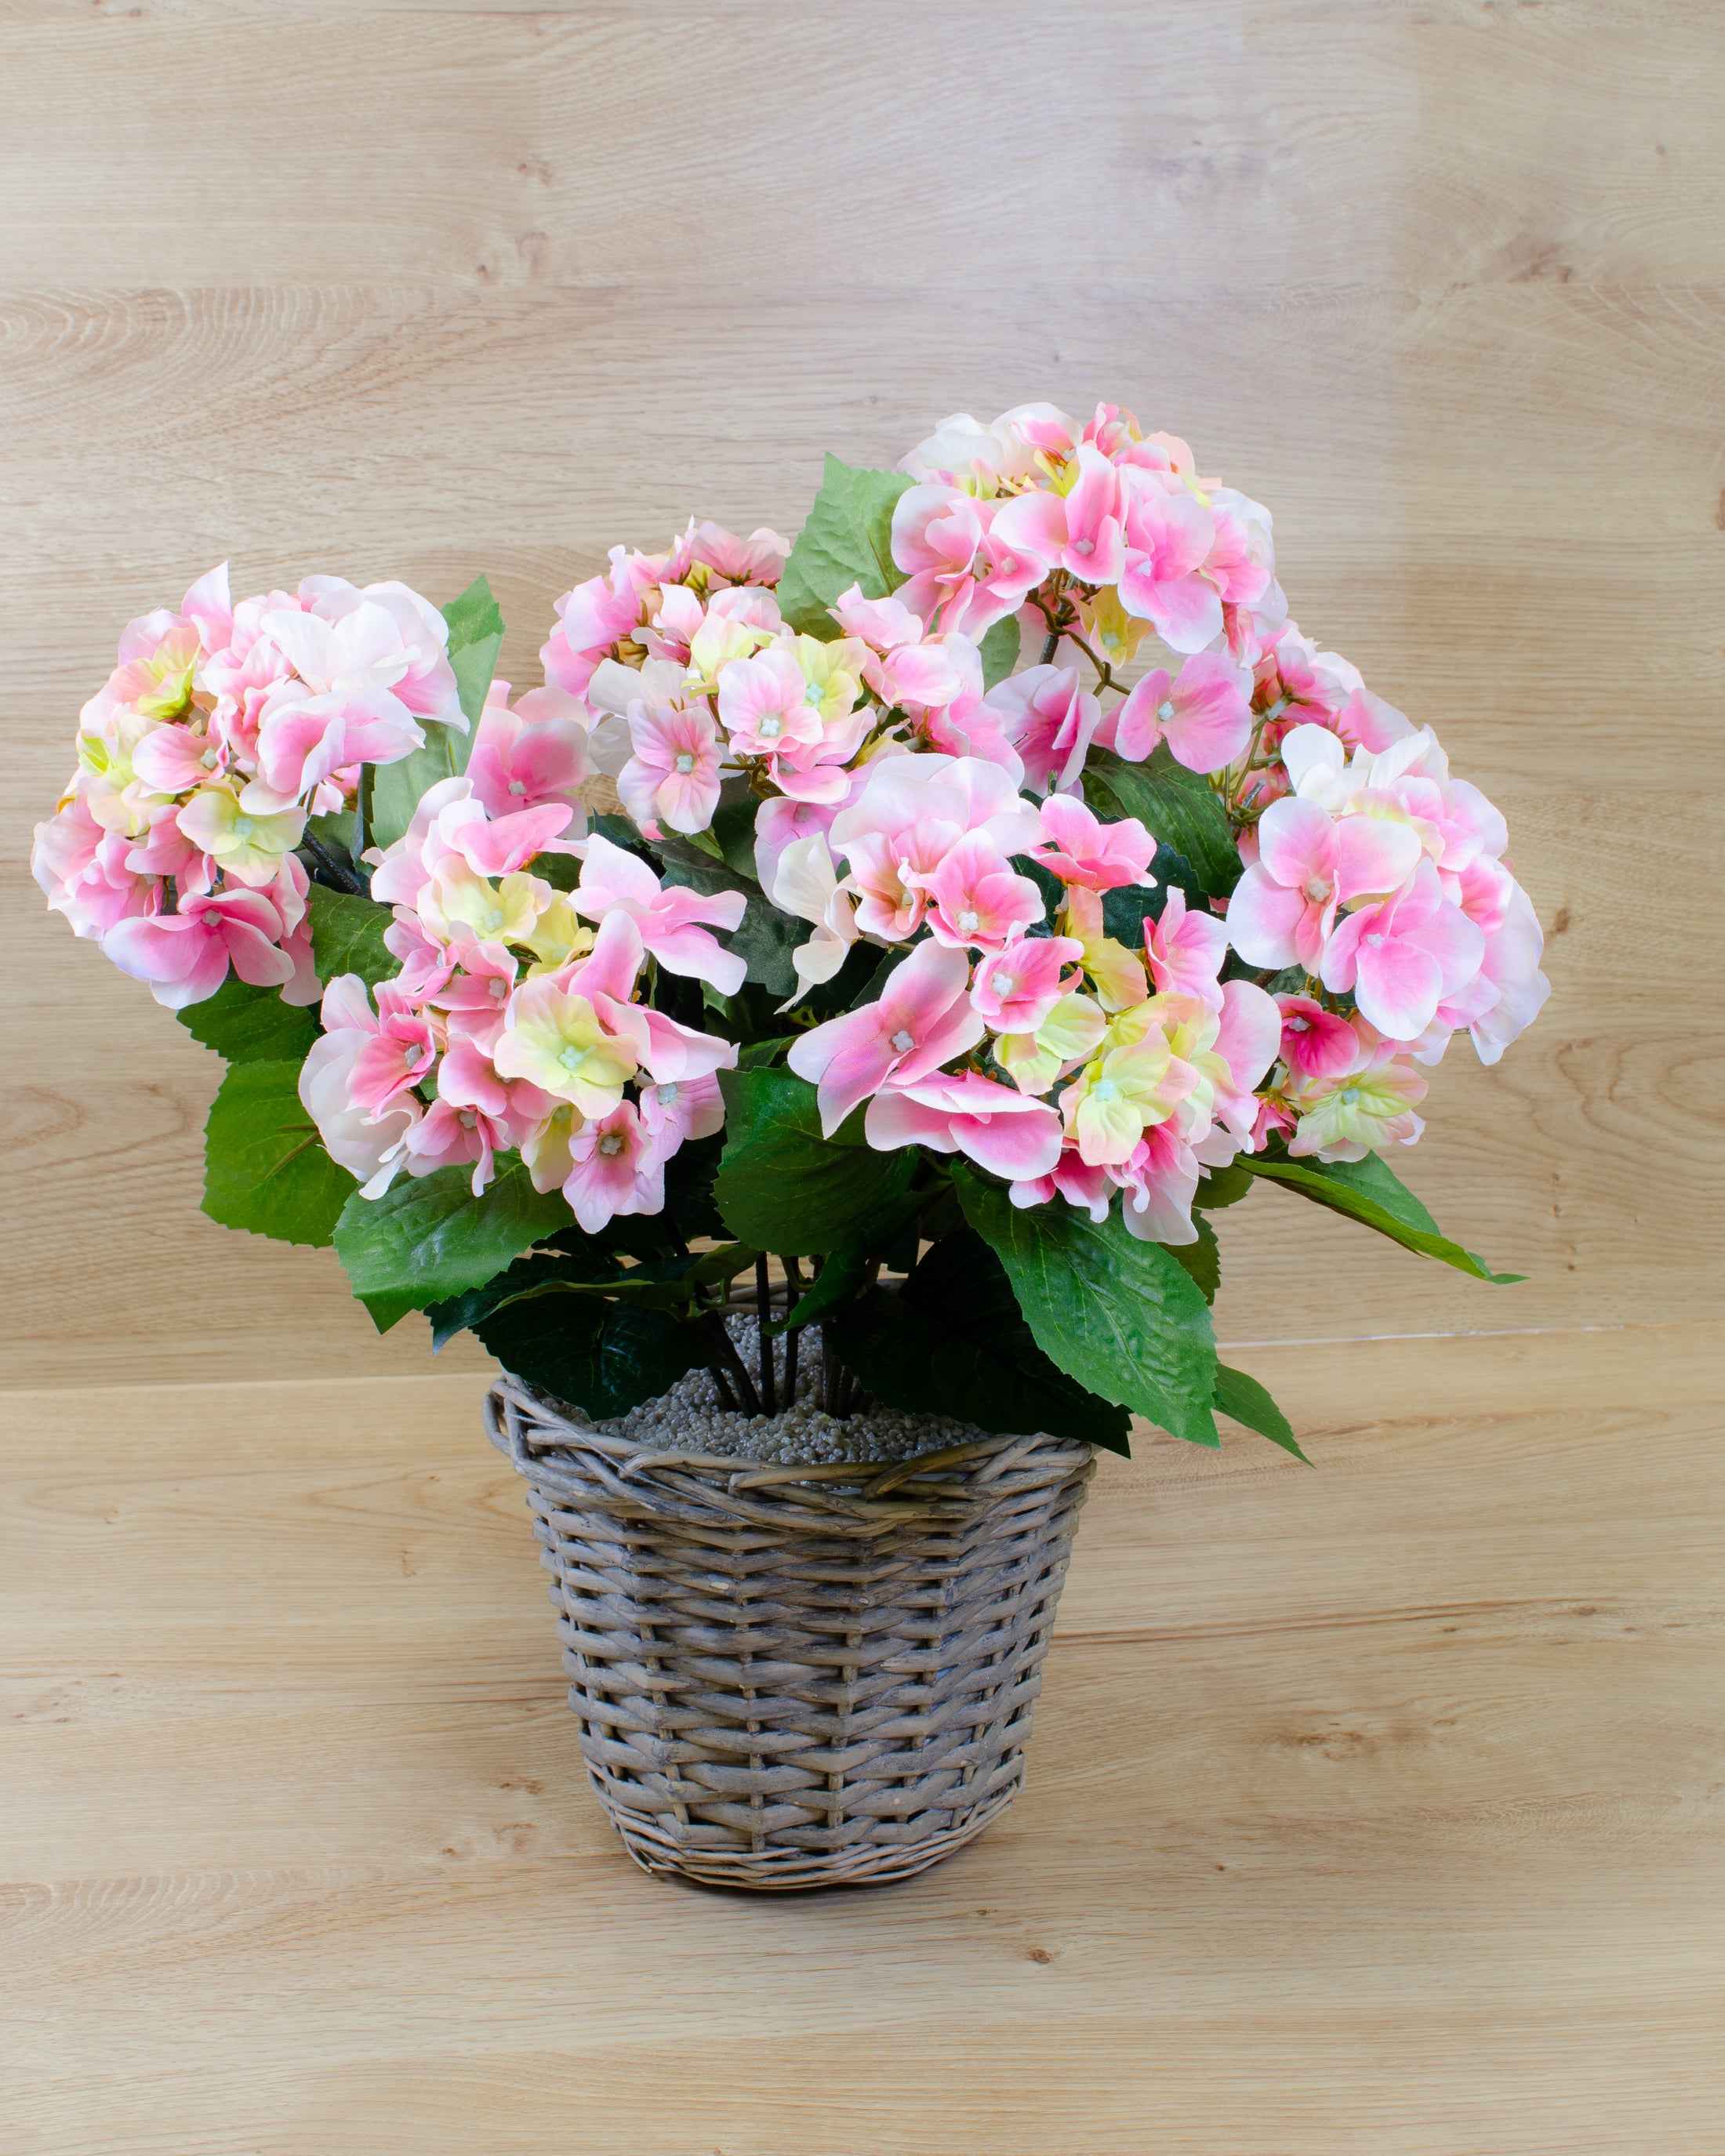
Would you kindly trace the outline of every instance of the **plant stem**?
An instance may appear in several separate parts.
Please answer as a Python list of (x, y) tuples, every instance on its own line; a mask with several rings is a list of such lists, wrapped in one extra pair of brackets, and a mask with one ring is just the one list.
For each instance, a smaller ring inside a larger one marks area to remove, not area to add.
[[(794, 1404), (799, 1350), (800, 1328), (790, 1323), (785, 1335), (785, 1354), (783, 1387), (787, 1410)], [(801, 1281), (797, 1260), (793, 1256), (785, 1256), (781, 1260), (786, 1275), (788, 1319), (793, 1316), (795, 1306), (801, 1299)]]
[(762, 1413), (758, 1394), (724, 1322), (721, 1314), (715, 1309), (705, 1312), (705, 1324), (724, 1367), (728, 1370), (741, 1404), (741, 1411), (752, 1418)]
[(308, 830), (303, 834), (300, 843), (302, 850), (312, 855), (330, 887), (363, 896), (367, 887), (354, 872), (351, 865), (332, 854)]
[(716, 1360), (709, 1363), (708, 1368), (714, 1379), (721, 1408), (727, 1411), (737, 1411), (737, 1402), (722, 1364)]
[(773, 1319), (768, 1257), (763, 1254), (757, 1259), (755, 1269), (760, 1392), (763, 1413), (771, 1417), (777, 1413), (774, 1352), (768, 1329)]
[(1040, 663), (1044, 665), (1052, 664), (1063, 633), (1059, 627), (1051, 627), (1044, 645)]

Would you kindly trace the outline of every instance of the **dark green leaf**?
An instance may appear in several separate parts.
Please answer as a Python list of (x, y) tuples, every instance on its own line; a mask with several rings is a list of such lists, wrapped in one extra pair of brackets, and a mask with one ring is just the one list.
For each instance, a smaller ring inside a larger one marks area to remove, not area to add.
[(1294, 1161), (1283, 1155), (1242, 1155), (1235, 1164), (1254, 1175), (1280, 1183), (1302, 1196), (1370, 1227), (1409, 1250), (1438, 1260), (1473, 1276), (1496, 1285), (1513, 1284), (1526, 1276), (1493, 1272), (1479, 1257), (1442, 1235), (1430, 1214), (1376, 1155), (1359, 1163), (1322, 1163), (1314, 1159)]
[(1214, 1404), (1217, 1409), (1271, 1440), (1307, 1464), (1311, 1465), (1297, 1442), (1287, 1419), (1263, 1386), (1248, 1374), (1217, 1363)]
[(755, 825), (759, 801), (752, 790), (737, 782), (731, 783), (740, 789), (727, 799), (731, 787), (725, 788), (712, 821), (711, 832), (726, 865), (751, 885), (758, 885), (755, 854)]
[(731, 1234), (759, 1249), (798, 1256), (829, 1250), (865, 1230), (889, 1240), (921, 1204), (907, 1194), (919, 1158), (913, 1148), (879, 1153), (866, 1147), (850, 1126), (829, 1142), (822, 1137), (815, 1089), (787, 1070), (721, 1071), (719, 1079), (727, 1109), (726, 1141), (714, 1194)]
[[(441, 611), (449, 627), (448, 655), (454, 675), (463, 711), (472, 726), (479, 721), (495, 672), (506, 626), (486, 577), (481, 575)], [(471, 735), (454, 738), (462, 742), (456, 769), (465, 771)]]
[(291, 1243), (325, 1247), (356, 1184), (355, 1178), (329, 1158), (297, 1093), (301, 1060), (239, 1060), (230, 1065), (209, 1111), (206, 1129), (206, 1185), (202, 1209), (221, 1224)]
[(1187, 857), (1202, 893), (1221, 897), (1231, 892), (1241, 873), (1241, 861), (1220, 801), (1203, 776), (1189, 772), (1171, 757), (1165, 743), (1160, 743), (1147, 764), (1127, 763), (1108, 751), (1093, 750), (1087, 759), (1084, 777), (1085, 800), (1104, 821), (1137, 818), (1156, 839)]
[(1123, 1409), (1093, 1396), (1048, 1358), (1024, 1321), (999, 1259), (980, 1236), (968, 1229), (932, 1246), (896, 1292), (878, 1287), (842, 1310), (832, 1325), (835, 1346), (845, 1363), (882, 1404), (905, 1411), (943, 1414), (985, 1430), (1076, 1437), (1122, 1453), (1128, 1451), (1129, 1417)]
[(1238, 1202), (1247, 1195), (1252, 1186), (1252, 1175), (1235, 1163), (1225, 1166), (1208, 1168), (1200, 1177), (1193, 1201), (1194, 1208), (1209, 1210), (1220, 1209)]
[(484, 1285), (540, 1239), (569, 1219), (567, 1204), (559, 1191), (536, 1194), (518, 1154), (500, 1156), (498, 1176), (479, 1198), (471, 1194), (470, 1168), (447, 1166), (421, 1179), (401, 1178), (380, 1198), (369, 1201), (356, 1193), (348, 1199), (334, 1231), (335, 1245), (357, 1296), (411, 1295), (419, 1308)]
[(393, 908), (367, 898), (312, 885), (309, 896), (314, 951), (319, 978), (326, 983), (344, 974), (357, 973), (371, 986), (395, 976), (400, 970), (400, 961), (386, 948), (382, 939), (393, 920)]
[(1219, 1286), (1220, 1257), (1215, 1232), (1200, 1214), (1194, 1219), (1197, 1240), (1187, 1245), (1165, 1245), (1203, 1294), (1207, 1303), (1213, 1304)]
[(1009, 615), (993, 625), (982, 638), (979, 647), (985, 690), (991, 689), (1011, 674), (1019, 659), (1020, 646), (1020, 629), (1017, 617)]
[(564, 1275), (535, 1279), (496, 1302), (494, 1307), (526, 1299), (571, 1295), (606, 1296), (634, 1306), (661, 1308), (688, 1312), (696, 1306), (696, 1289), (727, 1284), (735, 1276), (752, 1267), (761, 1253), (734, 1242), (711, 1252), (645, 1260), (629, 1268), (609, 1271), (596, 1281)]
[(477, 1336), (507, 1371), (597, 1419), (616, 1417), (668, 1390), (691, 1368), (707, 1362), (708, 1345), (699, 1328), (665, 1312), (565, 1296), (520, 1301), (495, 1311), (473, 1327)]
[(853, 584), (860, 585), (864, 598), (882, 598), (906, 580), (891, 557), (891, 531), (893, 506), (913, 482), (906, 475), (852, 468), (829, 454), (826, 458), (822, 485), (788, 559), (776, 593), (785, 620), (796, 630), (829, 641), (839, 633), (828, 609)]
[(725, 939), (730, 950), (745, 959), (747, 979), (762, 987), (773, 998), (782, 1000), (793, 994), (798, 981), (791, 954), (809, 938), (809, 924), (780, 911), (759, 896), (750, 898), (740, 926)]
[(793, 1311), (768, 1328), (774, 1334), (819, 1320), (852, 1299), (862, 1287), (870, 1253), (867, 1237), (860, 1236), (851, 1239), (825, 1255), (819, 1275), (803, 1291)]
[(773, 1067), (781, 1060), (785, 1052), (798, 1036), (788, 1034), (772, 1039), (752, 1042), (739, 1050), (737, 1067), (743, 1070)]
[(193, 1037), (232, 1063), (258, 1060), (300, 1062), (321, 1031), (316, 1008), (284, 1004), (278, 988), (254, 987), (231, 975), (213, 997), (177, 1011), (177, 1019)]
[(999, 1189), (961, 1166), (953, 1177), (967, 1217), (1000, 1255), (1022, 1312), (1044, 1351), (1085, 1389), (1137, 1412), (1178, 1437), (1210, 1446), (1218, 1444), (1212, 1409), (1216, 1358), (1209, 1311), (1199, 1290), (1168, 1250), (1132, 1237), (1116, 1209), (1099, 1224), (1077, 1208), (1054, 1203), (1020, 1209)]
[[(621, 1276), (621, 1270), (609, 1253), (593, 1248), (577, 1254), (537, 1250), (512, 1263), (490, 1280), (456, 1296), (427, 1305), (425, 1312), (431, 1324), (434, 1353), (438, 1351), (461, 1331), (472, 1328), (530, 1289), (549, 1281), (586, 1281), (604, 1283)], [(380, 1332), (388, 1326), (379, 1322)]]

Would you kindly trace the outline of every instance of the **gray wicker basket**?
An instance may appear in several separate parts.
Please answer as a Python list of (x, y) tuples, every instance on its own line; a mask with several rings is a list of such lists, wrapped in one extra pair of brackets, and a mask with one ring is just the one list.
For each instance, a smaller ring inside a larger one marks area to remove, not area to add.
[(532, 1388), (506, 1378), (487, 1396), (491, 1439), (526, 1479), (591, 1780), (631, 1856), (645, 1868), (723, 1886), (779, 1891), (903, 1879), (940, 1861), (985, 1830), (1017, 1793), (1046, 1648), (1093, 1458), (1087, 1445), (1044, 1436), (996, 1436), (884, 1468), (773, 1466), (697, 1453), (647, 1453), (572, 1423)]

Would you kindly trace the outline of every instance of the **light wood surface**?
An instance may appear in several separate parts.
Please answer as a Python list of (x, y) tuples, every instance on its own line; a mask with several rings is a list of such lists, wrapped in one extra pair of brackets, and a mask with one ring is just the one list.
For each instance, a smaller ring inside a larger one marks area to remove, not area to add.
[[(1724, 2143), (1720, 1415), (1722, 1204), (1717, 787), (1725, 698), (1725, 12), (1709, 0), (1304, 0), (670, 1), (521, 8), (511, 0), (0, 0), (0, 727), (8, 1017), (0, 1096), (7, 1196), (0, 1317), (0, 2156), (1721, 2156)], [(214, 1060), (42, 907), (21, 865), (121, 624), (227, 555), (244, 589), (323, 569), (450, 594), (486, 569), (511, 622), (503, 671), (531, 684), (553, 598), (620, 540), (659, 545), (690, 511), (795, 529), (826, 450), (890, 463), (946, 411), (1119, 398), (1271, 506), (1297, 618), (1444, 741), (1510, 816), (1517, 865), (1550, 933), (1548, 1010), (1495, 1072), (1450, 1055), (1408, 1177), (1454, 1234), (1529, 1281), (1494, 1291), (1266, 1191), (1224, 1215), (1221, 1332), (1289, 1405), (1319, 1472), (1241, 1438), (1212, 1459), (1162, 1442), (1104, 1473), (1081, 1535), (1024, 1797), (1001, 1830), (926, 1881), (771, 1908), (679, 1890), (633, 1872), (584, 1789), (521, 1496), (476, 1424), (485, 1358), (459, 1343), (433, 1365), (418, 1320), (377, 1342), (331, 1257), (225, 1233), (194, 1209)]]
[(1717, 2156), (1725, 2110), (1725, 1839), (1717, 1734), (1725, 1714), (1720, 1330), (1673, 1326), (1566, 1337), (1280, 1347), (1245, 1358), (1289, 1404), (1317, 1471), (1243, 1437), (1212, 1457), (1162, 1440), (1102, 1470), (1082, 1527), (1033, 1739), (1029, 1787), (1002, 1825), (942, 1869), (902, 1887), (762, 1903), (653, 1881), (633, 1870), (586, 1789), (521, 1486), (480, 1437), (472, 1377), (13, 1395), (1, 1453), (0, 2145), (8, 2156)]
[[(248, 590), (315, 568), (404, 577), (442, 598), (487, 569), (511, 622), (505, 671), (531, 682), (554, 598), (619, 539), (659, 545), (690, 511), (795, 529), (826, 449), (890, 462), (947, 410), (1118, 397), (1271, 506), (1298, 619), (1444, 740), (1510, 815), (1517, 865), (1550, 931), (1551, 1005), (1495, 1073), (1452, 1051), (1408, 1175), (1450, 1230), (1529, 1282), (1502, 1292), (1399, 1257), (1273, 1193), (1227, 1217), (1224, 1332), (1256, 1340), (1702, 1318), (1717, 1309), (1723, 1203), (1715, 981), (1725, 963), (1712, 793), (1725, 710), (1725, 11), (1702, 1), (1362, 8), (1351, 0), (1190, 0), (1051, 10), (1036, 0), (574, 7), (318, 6), (283, 0), (4, 0), (0, 299), (6, 855), (15, 865), (64, 776), (77, 707), (105, 675), (119, 624), (226, 554)], [(8, 1274), (0, 1326), (13, 1383), (296, 1376), (311, 1342), (326, 1369), (429, 1371), (419, 1320), (378, 1344), (328, 1255), (287, 1251), (219, 1229), (195, 1212), (202, 1119), (218, 1066), (12, 875), (7, 880)]]

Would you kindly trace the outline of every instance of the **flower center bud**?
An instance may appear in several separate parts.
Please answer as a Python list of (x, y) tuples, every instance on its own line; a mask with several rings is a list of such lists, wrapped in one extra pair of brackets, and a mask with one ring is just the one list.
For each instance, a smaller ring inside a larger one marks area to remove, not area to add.
[(819, 683), (811, 680), (806, 685), (803, 699), (806, 704), (817, 706), (823, 701), (824, 690)]
[(1339, 1097), (1342, 1104), (1349, 1106), (1356, 1105), (1359, 1099), (1358, 1088), (1353, 1086), (1349, 1086), (1343, 1090)]
[(511, 796), (524, 796), (526, 789), (524, 782), (519, 779), (511, 779), (509, 783), (507, 790)]
[(1297, 1034), (1310, 1031), (1310, 1020), (1303, 1016), (1296, 1015), (1287, 1019), (1285, 1023), (1285, 1029)]
[(462, 1128), (470, 1131), (475, 1128), (477, 1118), (473, 1111), (463, 1111), (458, 1119)]
[(674, 768), (680, 774), (686, 775), (691, 773), (695, 767), (696, 759), (692, 752), (684, 752), (678, 754), (675, 759)]
[(220, 927), (223, 917), (219, 911), (212, 908), (204, 911), (201, 917), (203, 925), (213, 928)]
[(991, 986), (995, 994), (1003, 999), (1009, 999), (1016, 993), (1018, 983), (1014, 978), (1005, 973), (998, 973), (991, 978)]
[(1312, 876), (1304, 886), (1304, 894), (1307, 899), (1314, 903), (1321, 903), (1327, 900), (1331, 894), (1332, 886), (1328, 880), (1320, 876)]
[(562, 1067), (572, 1071), (578, 1068), (584, 1060), (584, 1051), (572, 1044), (563, 1048), (557, 1060)]
[(1082, 539), (1075, 542), (1072, 552), (1082, 558), (1089, 558), (1094, 552), (1094, 543), (1087, 539)]
[(503, 912), (494, 908), (488, 911), (485, 916), (485, 924), (489, 930), (495, 931), (503, 927), (505, 917)]
[(670, 1081), (659, 1086), (657, 1090), (657, 1099), (661, 1105), (674, 1105), (679, 1097), (680, 1087), (677, 1081)]
[(1105, 1078), (1096, 1082), (1091, 1090), (1091, 1097), (1093, 1101), (1105, 1104), (1117, 1098), (1118, 1089), (1115, 1081)]
[(608, 1158), (614, 1158), (624, 1151), (624, 1140), (619, 1132), (610, 1132), (603, 1134), (598, 1140), (597, 1148), (599, 1153)]
[(1385, 939), (1383, 934), (1377, 932), (1371, 932), (1364, 939), (1368, 945), (1373, 948), (1381, 948), (1384, 945)]
[(957, 916), (957, 926), (961, 932), (968, 936), (975, 933), (978, 924), (978, 916), (973, 909), (966, 909)]
[(252, 819), (244, 814), (236, 818), (232, 826), (233, 834), (237, 837), (248, 839), (254, 834), (255, 827)]
[(765, 738), (776, 738), (781, 734), (783, 728), (782, 718), (777, 714), (768, 714), (761, 721), (757, 729), (759, 735)]
[(890, 1045), (897, 1055), (902, 1055), (909, 1053), (916, 1045), (914, 1037), (908, 1029), (901, 1028), (891, 1035)]

